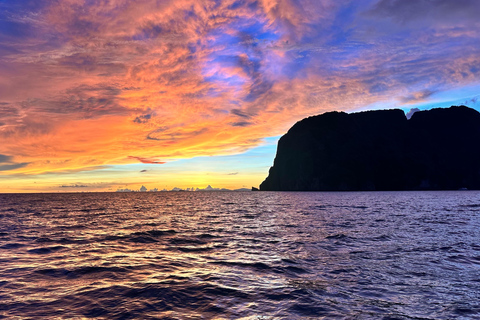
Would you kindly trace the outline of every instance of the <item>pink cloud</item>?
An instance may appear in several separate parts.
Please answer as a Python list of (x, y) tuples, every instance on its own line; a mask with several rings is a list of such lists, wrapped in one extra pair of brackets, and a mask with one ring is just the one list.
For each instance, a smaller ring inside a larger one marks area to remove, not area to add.
[(25, 28), (14, 34), (3, 34), (0, 61), (0, 154), (12, 155), (18, 163), (30, 164), (17, 170), (32, 174), (55, 170), (76, 170), (87, 167), (129, 162), (160, 163), (152, 154), (168, 159), (242, 152), (259, 144), (262, 138), (281, 134), (302, 117), (331, 110), (354, 110), (388, 99), (403, 103), (428, 100), (433, 92), (476, 83), (480, 80), (480, 49), (477, 23), (455, 5), (454, 13), (465, 18), (464, 22), (442, 24), (440, 17), (448, 11), (446, 1), (440, 1), (444, 7), (433, 9), (426, 0), (414, 5), (426, 12), (431, 9), (433, 14), (417, 29), (419, 19), (412, 19), (401, 24), (406, 7), (398, 1), (380, 1), (374, 6), (361, 5), (354, 1), (341, 2), (329, 0), (196, 1), (192, 0), (168, 1), (145, 0), (132, 2), (125, 0), (87, 2), (78, 0), (44, 1), (40, 8), (28, 8), (3, 18)]
[(166, 162), (161, 161), (154, 159), (140, 157), (130, 156), (127, 158), (134, 159), (135, 159), (141, 162), (141, 163), (150, 164), (165, 164)]

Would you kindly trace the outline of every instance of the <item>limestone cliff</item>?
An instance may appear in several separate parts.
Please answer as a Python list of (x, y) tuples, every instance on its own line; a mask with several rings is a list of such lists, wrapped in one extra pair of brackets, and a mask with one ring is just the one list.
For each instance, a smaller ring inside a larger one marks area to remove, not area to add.
[(480, 113), (468, 107), (462, 106), (415, 112), (409, 121), (402, 110), (385, 110), (354, 113), (332, 112), (307, 118), (298, 122), (279, 140), (276, 158), (267, 178), (260, 186), (260, 190), (291, 191), (403, 190), (443, 190), (464, 188), (473, 189), (480, 189)]

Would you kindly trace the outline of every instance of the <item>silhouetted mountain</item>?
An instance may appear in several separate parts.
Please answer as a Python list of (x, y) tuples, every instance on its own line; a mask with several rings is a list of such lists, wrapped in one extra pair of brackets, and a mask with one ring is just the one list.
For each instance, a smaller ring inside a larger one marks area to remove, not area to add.
[(331, 112), (307, 118), (298, 122), (279, 140), (276, 158), (267, 178), (260, 186), (260, 190), (283, 191), (398, 190), (449, 190), (462, 188), (480, 189), (480, 113), (464, 106), (415, 112), (408, 121), (402, 110), (389, 110), (371, 111), (349, 114), (341, 112)]

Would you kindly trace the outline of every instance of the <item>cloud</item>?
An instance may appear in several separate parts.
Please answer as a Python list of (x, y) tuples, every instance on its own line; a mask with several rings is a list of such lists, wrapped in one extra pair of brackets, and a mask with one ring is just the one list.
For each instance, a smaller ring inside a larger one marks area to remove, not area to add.
[(239, 109), (234, 109), (230, 110), (231, 113), (242, 118), (250, 119), (252, 116), (243, 111)]
[(22, 168), (27, 166), (30, 163), (17, 163), (13, 162), (13, 158), (14, 157), (1, 154), (0, 155), (0, 171), (8, 171)]
[(431, 96), (436, 93), (436, 91), (428, 89), (418, 92), (415, 92), (407, 96), (400, 99), (402, 103), (413, 103), (422, 102), (426, 100)]
[(421, 110), (418, 108), (413, 108), (406, 114), (406, 118), (409, 119), (413, 116), (413, 114)]
[(16, 170), (11, 173), (38, 174), (44, 172), (80, 172), (89, 168), (139, 162), (162, 163), (159, 159), (187, 158), (238, 153), (259, 145), (263, 138), (282, 134), (295, 122), (307, 116), (333, 110), (355, 110), (389, 101), (402, 104), (428, 101), (449, 89), (478, 84), (480, 79), (480, 30), (476, 15), (480, 5), (478, 1), (414, 0), (344, 1), (322, 0), (261, 0), (223, 1), (171, 0), (115, 1), (4, 1), (0, 5), (0, 136), (0, 153), (12, 157), (0, 163), (4, 170)]
[(17, 163), (15, 164), (6, 164), (0, 165), (0, 171), (6, 171), (13, 170), (25, 167), (30, 163)]
[[(148, 164), (164, 164), (167, 162), (160, 161), (156, 159), (140, 157), (130, 156), (128, 158), (137, 160), (141, 162), (141, 163)], [(144, 172), (143, 170), (142, 172)]]
[(69, 189), (81, 189), (98, 190), (102, 190), (116, 186), (124, 185), (124, 183), (116, 182), (94, 182), (90, 183), (76, 182), (78, 183), (64, 184), (56, 186), (56, 188)]
[(467, 105), (472, 104), (476, 104), (478, 100), (478, 98), (480, 97), (476, 96), (470, 99), (465, 100), (464, 104)]
[(146, 114), (138, 116), (133, 120), (133, 122), (141, 124), (146, 123), (152, 118), (152, 114)]
[(253, 124), (252, 122), (244, 121), (240, 121), (238, 122), (234, 122), (230, 123), (231, 126), (238, 127), (245, 127), (249, 126)]
[(447, 0), (379, 0), (369, 12), (370, 14), (383, 17), (390, 17), (401, 23), (407, 23), (411, 21), (426, 20), (435, 20), (440, 23), (459, 21), (466, 22), (464, 20), (477, 21), (480, 8), (480, 3), (475, 0), (459, 0), (455, 1)]
[(0, 163), (10, 162), (12, 159), (12, 157), (10, 156), (0, 154)]
[(90, 187), (88, 185), (78, 184), (75, 184), (71, 185), (62, 185), (59, 187), (64, 188), (86, 188)]
[(175, 143), (179, 141), (184, 140), (191, 139), (204, 134), (208, 132), (209, 128), (201, 128), (197, 130), (188, 128), (168, 128), (162, 127), (152, 131), (148, 134), (146, 138), (150, 140), (160, 141), (167, 142)]

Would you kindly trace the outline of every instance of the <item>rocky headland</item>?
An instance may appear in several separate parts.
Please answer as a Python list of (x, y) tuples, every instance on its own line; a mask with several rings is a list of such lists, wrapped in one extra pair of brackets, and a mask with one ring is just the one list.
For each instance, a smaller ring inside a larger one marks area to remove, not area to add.
[(279, 140), (276, 157), (267, 177), (260, 186), (261, 191), (357, 191), (390, 190), (439, 190), (480, 189), (480, 113), (473, 109), (463, 106), (455, 106), (448, 108), (415, 112), (409, 120), (402, 110), (389, 110), (369, 111), (356, 113), (332, 112), (307, 118), (298, 122)]

